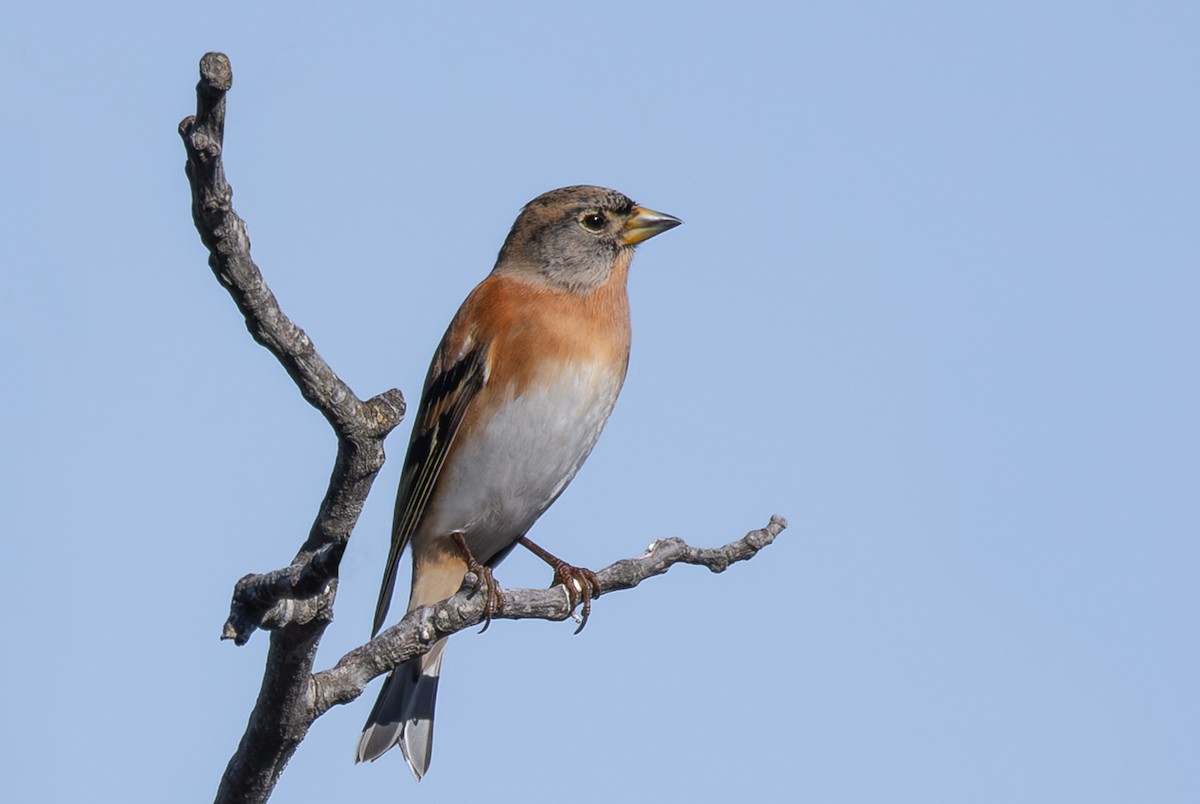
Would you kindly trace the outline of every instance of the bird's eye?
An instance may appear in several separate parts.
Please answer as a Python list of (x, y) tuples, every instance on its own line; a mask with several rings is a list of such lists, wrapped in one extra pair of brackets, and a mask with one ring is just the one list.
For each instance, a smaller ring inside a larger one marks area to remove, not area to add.
[(580, 225), (591, 232), (600, 232), (604, 227), (606, 223), (606, 218), (604, 214), (600, 212), (592, 211), (583, 214), (579, 219)]

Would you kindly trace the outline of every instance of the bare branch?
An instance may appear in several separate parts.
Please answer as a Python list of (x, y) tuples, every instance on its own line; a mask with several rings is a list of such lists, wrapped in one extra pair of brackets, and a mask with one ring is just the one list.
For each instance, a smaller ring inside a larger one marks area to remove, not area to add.
[(254, 339), (274, 355), (297, 384), (305, 398), (328, 419), (339, 435), (384, 436), (400, 422), (404, 411), (403, 395), (395, 388), (367, 402), (361, 402), (316, 351), (306, 333), (285, 316), (250, 255), (250, 242), (245, 223), (232, 209), (232, 189), (225, 178), (222, 160), (226, 94), (232, 85), (232, 70), (226, 55), (209, 52), (200, 62), (201, 78), (197, 86), (197, 114), (184, 119), (178, 128), (188, 154), (186, 170), (193, 192), (193, 218), (202, 240), (210, 252), (209, 265), (220, 282), (226, 287), (246, 319), (247, 327)]
[(307, 334), (283, 313), (250, 254), (250, 242), (245, 223), (232, 208), (232, 189), (225, 178), (222, 160), (226, 94), (232, 85), (232, 70), (226, 55), (211, 52), (201, 59), (196, 115), (185, 118), (178, 127), (187, 153), (186, 172), (192, 188), (194, 225), (210, 253), (209, 264), (219, 281), (226, 287), (246, 319), (246, 325), (254, 339), (274, 355), (297, 384), (304, 398), (325, 416), (338, 436), (338, 452), (329, 487), (307, 540), (289, 567), (261, 576), (248, 576), (238, 582), (222, 636), (243, 645), (258, 627), (277, 628), (290, 621), (307, 622), (330, 612), (338, 563), (374, 479), (384, 462), (383, 439), (402, 419), (406, 405), (400, 391), (393, 389), (363, 403), (316, 352)]
[(402, 420), (405, 404), (402, 394), (394, 389), (362, 402), (320, 357), (306, 333), (285, 316), (252, 259), (246, 225), (232, 208), (232, 189), (225, 178), (222, 160), (226, 94), (233, 84), (230, 63), (225, 55), (211, 52), (201, 59), (196, 115), (185, 118), (178, 127), (187, 153), (186, 173), (191, 187), (194, 223), (209, 254), (209, 265), (236, 303), (253, 338), (276, 357), (296, 383), (303, 397), (321, 412), (335, 430), (338, 446), (331, 478), (314, 523), (298, 554), (287, 568), (259, 576), (248, 576), (237, 583), (222, 636), (243, 645), (257, 628), (274, 628), (260, 693), (242, 741), (227, 768), (218, 793), (218, 801), (266, 801), (282, 769), (311, 725), (306, 697), (316, 647), (332, 615), (338, 564), (373, 482), (384, 461), (383, 439)]
[[(386, 630), (366, 644), (349, 652), (332, 668), (313, 675), (311, 696), (314, 720), (333, 706), (350, 702), (357, 698), (372, 679), (429, 650), (437, 640), (478, 624), (484, 620), (484, 595), (475, 593), (473, 575), (468, 575), (460, 592), (445, 601), (410, 612), (396, 625)], [(773, 515), (768, 525), (719, 548), (695, 548), (676, 537), (656, 541), (639, 557), (619, 561), (596, 573), (601, 595), (634, 588), (648, 578), (662, 574), (678, 563), (706, 566), (714, 573), (720, 573), (736, 562), (748, 560), (773, 541), (787, 526), (786, 519)], [(566, 589), (560, 584), (549, 589), (503, 590), (503, 607), (496, 619), (533, 619), (561, 621), (573, 615)]]

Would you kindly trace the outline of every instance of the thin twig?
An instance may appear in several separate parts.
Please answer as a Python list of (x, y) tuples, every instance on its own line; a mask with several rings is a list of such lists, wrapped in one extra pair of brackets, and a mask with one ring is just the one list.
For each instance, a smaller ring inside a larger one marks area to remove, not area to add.
[[(401, 663), (428, 651), (437, 640), (478, 624), (484, 620), (484, 595), (477, 593), (469, 575), (459, 593), (445, 601), (410, 612), (396, 625), (342, 657), (333, 668), (315, 674), (311, 683), (315, 718), (333, 706), (350, 702), (358, 697), (373, 678), (389, 671)], [(619, 561), (596, 573), (601, 595), (634, 588), (647, 579), (664, 573), (676, 564), (693, 564), (707, 567), (716, 574), (722, 572), (734, 563), (751, 559), (778, 536), (788, 526), (784, 518), (774, 515), (766, 526), (719, 548), (695, 548), (676, 538), (657, 540), (640, 556)], [(558, 585), (547, 589), (504, 590), (502, 610), (492, 615), (494, 619), (533, 619), (561, 621), (573, 615), (566, 589)]]

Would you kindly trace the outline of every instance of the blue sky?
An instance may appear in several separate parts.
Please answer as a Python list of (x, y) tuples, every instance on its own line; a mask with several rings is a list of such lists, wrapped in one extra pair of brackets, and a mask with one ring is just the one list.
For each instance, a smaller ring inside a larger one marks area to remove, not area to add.
[[(520, 205), (546, 189), (581, 182), (609, 185), (687, 224), (641, 247), (630, 278), (635, 340), (627, 388), (590, 462), (530, 535), (571, 561), (599, 568), (667, 535), (716, 546), (782, 513), (792, 525), (767, 552), (719, 577), (689, 567), (598, 602), (582, 636), (568, 624), (502, 622), (449, 644), (431, 773), (417, 786), (398, 755), (355, 768), (352, 751), (370, 699), (322, 717), (284, 774), (274, 800), (538, 801), (580, 789), (579, 800), (798, 800), (820, 802), (1183, 802), (1200, 798), (1199, 427), (1200, 10), (1192, 3), (913, 3), (393, 4), (221, 3), (189, 8), (116, 2), (13, 7), (0, 13), (0, 64), (6, 77), (0, 207), (5, 251), (3, 507), (9, 522), (1, 767), (11, 800), (210, 800), (256, 695), (266, 639), (240, 649), (217, 640), (236, 578), (285, 564), (308, 530), (332, 463), (333, 436), (272, 359), (250, 340), (192, 228), (177, 122), (193, 110), (198, 58), (215, 49), (233, 59), (225, 162), (260, 265), (287, 312), (360, 397), (397, 385), (414, 406), (430, 353), (462, 297), (487, 271)], [(368, 636), (407, 425), (402, 425), (343, 563), (338, 605), (317, 665), (325, 667)], [(509, 587), (545, 585), (548, 573), (533, 559), (514, 553), (497, 575)]]

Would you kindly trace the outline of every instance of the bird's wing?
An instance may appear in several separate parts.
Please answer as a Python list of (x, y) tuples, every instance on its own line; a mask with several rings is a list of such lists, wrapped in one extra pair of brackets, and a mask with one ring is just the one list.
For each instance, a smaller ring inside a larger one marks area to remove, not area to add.
[(439, 348), (426, 382), (404, 465), (395, 508), (391, 547), (375, 614), (373, 634), (378, 633), (387, 614), (393, 593), (400, 558), (426, 510), (439, 475), (468, 409), (485, 382), (489, 343), (466, 343), (453, 350), (453, 327)]

